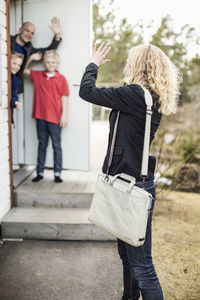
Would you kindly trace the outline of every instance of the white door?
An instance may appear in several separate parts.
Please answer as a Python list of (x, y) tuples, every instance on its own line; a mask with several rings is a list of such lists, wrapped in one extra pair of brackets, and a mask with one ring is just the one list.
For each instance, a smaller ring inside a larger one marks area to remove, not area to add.
[[(68, 98), (68, 126), (62, 130), (63, 169), (72, 169), (89, 170), (90, 138), (90, 124), (91, 118), (90, 105), (79, 98), (78, 94), (80, 81), (85, 67), (88, 62), (91, 50), (92, 12), (91, 5), (91, 0), (28, 0), (23, 2), (23, 21), (30, 21), (36, 26), (36, 32), (33, 38), (32, 42), (35, 47), (44, 47), (50, 44), (53, 34), (49, 28), (51, 18), (55, 16), (59, 18), (62, 26), (62, 41), (57, 50), (60, 56), (60, 60), (59, 71), (67, 78), (71, 95)], [(37, 141), (35, 120), (31, 116), (32, 112), (33, 90), (32, 82), (25, 80), (24, 99), (24, 160), (25, 164), (36, 164), (37, 154)], [(51, 142), (49, 141), (46, 163), (47, 167), (53, 167), (53, 155)], [(31, 68), (36, 69), (43, 69), (42, 63), (32, 65)]]
[[(22, 164), (22, 166), (25, 162), (24, 158), (25, 154), (24, 149), (24, 113), (23, 96), (21, 93), (19, 96), (19, 100), (21, 104), (21, 109), (18, 113), (15, 109), (13, 112), (15, 126), (12, 126), (12, 139), (13, 159), (13, 164), (15, 165)], [(18, 31), (21, 26), (22, 20), (22, 0), (11, 0), (10, 3), (10, 31), (11, 35), (15, 35)]]

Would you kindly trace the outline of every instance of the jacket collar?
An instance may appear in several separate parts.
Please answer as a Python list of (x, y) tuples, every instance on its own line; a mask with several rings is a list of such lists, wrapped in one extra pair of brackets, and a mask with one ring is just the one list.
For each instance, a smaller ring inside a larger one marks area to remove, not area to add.
[[(14, 49), (17, 37), (19, 34), (17, 34), (11, 37), (12, 47), (12, 52)], [(24, 51), (29, 51), (32, 47), (32, 43), (30, 42), (27, 43), (26, 42), (24, 46), (21, 46), (26, 50)]]

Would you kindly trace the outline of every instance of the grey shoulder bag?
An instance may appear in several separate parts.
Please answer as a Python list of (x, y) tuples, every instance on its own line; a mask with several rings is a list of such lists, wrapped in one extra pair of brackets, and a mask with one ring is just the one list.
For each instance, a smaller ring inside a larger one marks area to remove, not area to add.
[[(100, 174), (97, 179), (96, 187), (91, 207), (89, 213), (89, 221), (95, 224), (99, 227), (112, 234), (116, 237), (136, 247), (142, 245), (145, 240), (148, 217), (152, 203), (152, 195), (143, 189), (135, 186), (135, 178), (125, 173), (117, 174), (114, 176), (109, 175), (109, 171), (112, 161), (118, 124), (120, 112), (118, 111), (112, 140), (107, 172), (106, 174)], [(152, 97), (150, 93), (147, 89), (143, 89), (145, 96), (145, 102), (147, 107), (146, 112), (146, 116), (144, 140), (143, 153), (142, 159), (141, 174), (143, 178), (147, 177), (148, 171), (149, 148), (152, 106)]]

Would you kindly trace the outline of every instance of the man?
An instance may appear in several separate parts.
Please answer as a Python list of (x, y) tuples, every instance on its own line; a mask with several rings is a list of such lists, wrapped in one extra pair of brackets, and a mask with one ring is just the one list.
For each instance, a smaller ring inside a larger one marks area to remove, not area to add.
[[(22, 76), (25, 65), (30, 55), (37, 52), (41, 52), (43, 53), (48, 50), (54, 49), (58, 49), (57, 48), (62, 39), (61, 38), (61, 29), (60, 22), (58, 18), (54, 17), (51, 21), (51, 25), (50, 27), (53, 33), (54, 33), (54, 37), (51, 43), (48, 47), (44, 48), (34, 48), (31, 42), (32, 39), (35, 32), (35, 26), (30, 22), (25, 22), (21, 27), (18, 34), (14, 36), (11, 36), (11, 51), (14, 52), (18, 52), (24, 55), (24, 58), (23, 63), (20, 70), (17, 74), (17, 77), (21, 80), (22, 80)], [(23, 84), (20, 84), (18, 93), (22, 93), (23, 91)]]

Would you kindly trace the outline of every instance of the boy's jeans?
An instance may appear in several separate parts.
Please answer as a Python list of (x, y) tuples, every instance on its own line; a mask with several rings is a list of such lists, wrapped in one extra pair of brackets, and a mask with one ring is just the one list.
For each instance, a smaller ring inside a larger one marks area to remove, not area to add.
[(48, 144), (49, 134), (51, 138), (54, 154), (54, 175), (56, 176), (60, 176), (62, 168), (62, 159), (61, 138), (61, 129), (59, 125), (54, 123), (52, 123), (42, 120), (37, 119), (37, 128), (38, 144), (38, 148), (37, 169), (37, 174), (42, 175), (43, 175), (44, 165), (45, 167), (46, 153), (46, 149)]
[[(144, 245), (138, 247), (134, 247), (118, 239), (118, 250), (123, 266), (124, 293), (123, 294), (122, 300), (138, 300), (141, 292), (143, 300), (163, 300), (163, 295), (161, 287), (152, 261), (151, 250), (152, 241), (151, 232), (152, 215), (155, 199), (155, 187), (153, 182), (146, 182), (145, 185), (145, 190), (152, 194), (153, 198), (152, 206), (148, 221), (147, 228), (146, 239)], [(142, 184), (137, 184), (137, 186), (142, 187)]]

